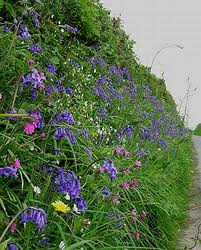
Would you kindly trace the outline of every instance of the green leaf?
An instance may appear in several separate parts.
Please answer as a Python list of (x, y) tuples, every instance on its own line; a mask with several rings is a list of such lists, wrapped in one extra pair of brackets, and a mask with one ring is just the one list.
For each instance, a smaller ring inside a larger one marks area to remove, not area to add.
[(13, 8), (12, 9), (12, 5), (8, 3), (5, 3), (5, 7), (6, 9), (12, 17), (16, 18), (16, 14)]
[(52, 57), (50, 60), (51, 63), (58, 65), (60, 62), (59, 58), (57, 57)]
[(0, 0), (0, 10), (2, 8), (4, 4), (4, 0)]
[(11, 239), (9, 239), (5, 241), (0, 244), (0, 250), (6, 250), (7, 249), (7, 245), (10, 240)]

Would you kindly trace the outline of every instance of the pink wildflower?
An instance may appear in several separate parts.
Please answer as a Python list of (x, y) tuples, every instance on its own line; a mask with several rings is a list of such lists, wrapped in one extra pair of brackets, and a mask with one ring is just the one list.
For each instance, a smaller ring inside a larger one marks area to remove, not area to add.
[(146, 212), (143, 210), (142, 210), (140, 215), (140, 219), (143, 220), (146, 218)]
[(44, 72), (41, 72), (40, 74), (40, 78), (41, 80), (45, 80), (46, 78)]
[(139, 184), (138, 180), (132, 180), (130, 183), (131, 188), (138, 188)]
[(129, 191), (130, 186), (129, 182), (125, 182), (123, 183), (122, 184), (122, 188), (127, 191)]
[(137, 214), (137, 210), (134, 208), (130, 210), (130, 214), (134, 216)]
[(115, 149), (115, 153), (120, 154), (121, 154), (122, 150), (123, 149), (119, 146), (116, 146)]
[(123, 168), (120, 170), (124, 173), (130, 173), (130, 169), (128, 168)]
[(26, 123), (24, 129), (24, 133), (27, 134), (33, 134), (36, 128), (36, 124), (34, 123), (30, 124), (32, 123)]
[(12, 223), (9, 228), (10, 232), (13, 233), (16, 231), (17, 224), (16, 223)]
[(141, 161), (137, 161), (139, 160), (135, 161), (134, 166), (136, 168), (140, 168), (142, 164), (141, 165)]
[(35, 64), (35, 61), (31, 59), (29, 59), (28, 62), (29, 65), (31, 65)]
[(102, 175), (105, 171), (105, 167), (104, 166), (100, 166), (99, 169), (99, 171)]
[(138, 241), (140, 238), (140, 234), (139, 230), (135, 230), (132, 234)]
[(124, 157), (129, 157), (130, 155), (131, 154), (127, 151), (124, 151), (123, 154)]
[(114, 204), (118, 204), (119, 202), (118, 198), (119, 200), (119, 197), (115, 196), (113, 197), (112, 198), (112, 203)]
[(17, 157), (13, 163), (11, 163), (11, 167), (12, 166), (18, 169), (19, 168), (21, 167), (20, 161)]
[(41, 133), (41, 136), (40, 134), (41, 138), (46, 138), (46, 133), (42, 132), (44, 133)]

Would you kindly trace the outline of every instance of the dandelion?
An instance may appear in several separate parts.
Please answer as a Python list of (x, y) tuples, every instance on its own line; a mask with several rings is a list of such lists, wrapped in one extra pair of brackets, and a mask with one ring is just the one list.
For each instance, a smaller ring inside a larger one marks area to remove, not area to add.
[(56, 201), (52, 203), (52, 205), (56, 211), (63, 212), (61, 213), (66, 213), (70, 211), (70, 210), (69, 206), (64, 203), (63, 202), (59, 200), (60, 201)]

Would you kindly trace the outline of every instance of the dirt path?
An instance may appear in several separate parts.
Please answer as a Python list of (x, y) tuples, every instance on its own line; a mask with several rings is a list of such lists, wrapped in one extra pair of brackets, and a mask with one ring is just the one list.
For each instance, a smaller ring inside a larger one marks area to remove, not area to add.
[(182, 249), (186, 249), (201, 250), (201, 136), (193, 136), (193, 140), (196, 156), (197, 163), (193, 179), (192, 191), (192, 203), (189, 209), (189, 213), (190, 217), (186, 225), (186, 231), (185, 229), (183, 240), (181, 241)]

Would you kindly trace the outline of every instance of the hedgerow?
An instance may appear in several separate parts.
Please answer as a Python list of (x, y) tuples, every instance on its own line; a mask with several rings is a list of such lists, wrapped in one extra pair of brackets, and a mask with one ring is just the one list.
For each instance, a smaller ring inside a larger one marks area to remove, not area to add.
[(149, 68), (139, 64), (137, 57), (133, 52), (134, 43), (123, 30), (119, 19), (110, 17), (109, 12), (97, 1), (87, 0), (19, 1), (5, 0), (0, 2), (1, 29), (0, 34), (0, 80), (0, 196), (0, 249), (160, 249), (176, 249), (177, 235), (184, 216), (191, 174), (192, 147), (189, 131), (185, 127), (180, 116), (177, 112), (174, 101), (166, 89), (165, 83), (150, 72)]

